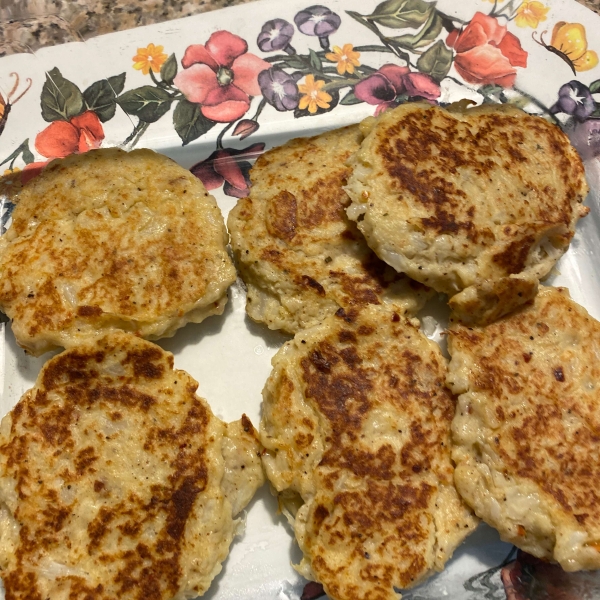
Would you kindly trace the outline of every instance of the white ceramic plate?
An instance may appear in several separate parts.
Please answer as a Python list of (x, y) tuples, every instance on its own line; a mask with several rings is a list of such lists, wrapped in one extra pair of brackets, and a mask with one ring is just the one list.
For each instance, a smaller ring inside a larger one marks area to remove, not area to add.
[[(12, 177), (29, 176), (49, 158), (100, 146), (148, 147), (169, 155), (187, 168), (212, 158), (194, 169), (216, 196), (225, 215), (246, 190), (248, 167), (258, 152), (294, 137), (310, 135), (357, 121), (397, 102), (423, 97), (445, 104), (465, 97), (475, 101), (514, 102), (535, 113), (551, 114), (568, 130), (584, 159), (592, 191), (587, 201), (592, 213), (580, 223), (573, 243), (548, 283), (569, 287), (572, 297), (600, 319), (600, 283), (597, 259), (600, 238), (600, 67), (596, 66), (600, 43), (600, 17), (572, 1), (532, 2), (440, 1), (437, 5), (420, 0), (327, 0), (325, 7), (295, 0), (284, 3), (267, 0), (198, 16), (0, 59), (0, 89), (4, 111), (0, 141), (1, 171), (13, 169)], [(189, 325), (159, 344), (174, 353), (176, 367), (187, 370), (200, 382), (199, 393), (209, 401), (216, 415), (230, 422), (245, 412), (258, 425), (262, 388), (270, 370), (270, 359), (286, 338), (248, 320), (244, 314), (245, 294), (239, 283), (232, 287), (226, 312), (199, 325)], [(245, 533), (233, 546), (223, 570), (205, 597), (215, 599), (299, 599), (306, 582), (289, 566), (301, 557), (289, 530), (266, 486), (249, 506)], [(458, 550), (446, 570), (404, 597), (413, 598), (505, 599), (500, 568), (512, 549), (483, 525)], [(47, 356), (33, 360), (18, 348), (8, 325), (0, 324), (0, 412), (5, 415), (34, 381)], [(553, 574), (563, 587), (580, 589), (577, 598), (600, 597), (600, 582), (596, 576), (564, 576)], [(543, 589), (549, 577), (531, 567), (525, 578), (531, 588)], [(400, 77), (389, 78), (377, 70), (385, 63), (408, 67)], [(10, 198), (0, 198), (2, 226), (10, 226)]]

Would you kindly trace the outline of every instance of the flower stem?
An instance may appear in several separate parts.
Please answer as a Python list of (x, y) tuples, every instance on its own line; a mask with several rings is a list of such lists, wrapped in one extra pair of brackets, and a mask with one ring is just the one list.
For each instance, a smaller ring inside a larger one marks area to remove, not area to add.
[(233, 125), (235, 121), (231, 121), (233, 122), (228, 123), (219, 134), (217, 139), (216, 144), (217, 149), (223, 149), (223, 146), (222, 141), (225, 134)]
[(257, 108), (257, 110), (253, 117), (252, 116), (251, 120), (256, 121), (258, 120), (258, 116), (260, 115), (266, 104), (267, 103), (265, 98), (263, 97)]
[[(515, 0), (510, 0), (507, 4), (500, 9), (497, 13), (492, 12), (490, 16), (503, 17), (510, 21), (514, 17), (516, 12), (514, 8)], [(497, 2), (495, 2), (494, 9), (495, 10)]]
[(468, 22), (453, 16), (450, 16), (445, 13), (441, 12), (439, 9), (435, 9), (437, 13), (443, 20), (448, 21), (456, 22), (462, 25), (464, 25), (468, 23)]
[(388, 38), (382, 34), (376, 24), (369, 19), (369, 16), (362, 15), (353, 11), (346, 11), (347, 14), (360, 23), (372, 31), (388, 49), (402, 60), (408, 63), (409, 56), (388, 42)]
[(410, 59), (408, 53), (403, 52), (394, 46), (388, 43), (386, 39), (383, 35), (379, 34), (381, 41), (385, 44), (388, 49), (402, 60), (408, 63)]
[(322, 49), (326, 51), (330, 51), (329, 39), (328, 35), (324, 35), (326, 36), (319, 36), (319, 41)]
[(272, 63), (276, 63), (280, 61), (285, 61), (290, 57), (287, 55), (276, 55), (272, 56), (268, 56), (263, 58), (266, 62)]
[(164, 81), (161, 81), (157, 80), (154, 74), (152, 69), (149, 69), (149, 74), (153, 82), (157, 87), (164, 88), (168, 87), (168, 83), (167, 85)]
[(382, 45), (366, 45), (364, 46), (358, 46), (354, 47), (354, 50), (361, 53), (366, 52), (393, 52), (389, 47)]
[(349, 78), (337, 78), (326, 84), (322, 88), (327, 91), (342, 89), (343, 87), (352, 86), (362, 80), (359, 78), (347, 79)]
[(149, 123), (140, 120), (131, 133), (124, 141), (121, 146), (125, 146), (129, 145), (130, 149), (134, 147), (145, 132), (149, 126)]

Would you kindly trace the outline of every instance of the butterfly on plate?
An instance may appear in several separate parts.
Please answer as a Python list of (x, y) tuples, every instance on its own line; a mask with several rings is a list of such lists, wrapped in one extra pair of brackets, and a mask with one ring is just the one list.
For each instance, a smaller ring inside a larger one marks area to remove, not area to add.
[(12, 72), (10, 76), (15, 78), (15, 82), (11, 90), (5, 98), (0, 93), (0, 135), (1, 135), (5, 127), (11, 108), (30, 88), (32, 84), (32, 80), (27, 77), (27, 86), (14, 100), (13, 97), (17, 91), (20, 81), (18, 74), (16, 72)]
[(533, 39), (548, 50), (561, 57), (571, 68), (574, 73), (591, 69), (597, 65), (599, 61), (597, 53), (593, 50), (588, 50), (588, 46), (586, 36), (586, 32), (584, 26), (578, 23), (569, 23), (562, 21), (555, 24), (553, 29), (550, 43), (547, 45), (543, 39), (543, 34), (540, 34), (540, 40)]

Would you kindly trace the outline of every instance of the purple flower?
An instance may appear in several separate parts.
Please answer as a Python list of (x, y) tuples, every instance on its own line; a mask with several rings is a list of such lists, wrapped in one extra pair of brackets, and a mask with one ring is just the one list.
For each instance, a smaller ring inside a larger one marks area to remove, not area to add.
[(262, 28), (257, 40), (257, 44), (261, 51), (267, 52), (283, 50), (289, 54), (295, 54), (295, 50), (289, 43), (293, 36), (294, 32), (293, 26), (288, 22), (282, 19), (276, 18), (265, 23)]
[(391, 64), (386, 64), (376, 72), (356, 84), (354, 88), (354, 94), (360, 100), (369, 104), (376, 105), (393, 101), (404, 89), (403, 77), (410, 72), (407, 67), (402, 67)]
[(596, 157), (600, 157), (600, 119), (589, 119), (584, 122), (577, 123), (572, 131), (569, 132), (569, 137), (571, 142), (578, 152), (583, 160), (587, 160)]
[(258, 82), (265, 100), (279, 111), (283, 111), (294, 110), (298, 105), (300, 96), (297, 84), (293, 76), (276, 67), (271, 68), (263, 71), (258, 75)]
[(591, 94), (589, 88), (575, 79), (560, 87), (558, 101), (550, 108), (550, 112), (554, 114), (559, 113), (565, 113), (573, 116), (580, 121), (584, 121), (595, 110), (595, 104)]
[(207, 159), (196, 164), (189, 170), (202, 181), (207, 190), (213, 190), (223, 185), (223, 192), (227, 195), (239, 198), (247, 196), (251, 182), (249, 176), (251, 165), (249, 161), (257, 158), (264, 151), (265, 143), (257, 143), (240, 150), (228, 148), (221, 148), (212, 153)]
[(295, 24), (303, 34), (311, 36), (317, 36), (323, 49), (329, 49), (329, 41), (328, 36), (336, 32), (341, 24), (341, 18), (327, 7), (319, 5), (314, 5), (303, 10), (297, 13), (294, 19)]
[(377, 115), (396, 104), (395, 100), (398, 95), (405, 94), (410, 97), (419, 97), (432, 101), (437, 99), (440, 95), (440, 86), (430, 75), (416, 72), (410, 72), (409, 68), (391, 64), (385, 64), (379, 70), (361, 81), (354, 86), (354, 93), (357, 99), (377, 107), (375, 114)]

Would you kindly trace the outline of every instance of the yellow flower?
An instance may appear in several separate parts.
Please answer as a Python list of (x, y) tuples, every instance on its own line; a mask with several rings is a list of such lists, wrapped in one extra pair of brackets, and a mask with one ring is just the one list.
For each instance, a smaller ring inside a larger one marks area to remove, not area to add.
[(546, 15), (550, 9), (542, 4), (542, 3), (536, 0), (532, 1), (525, 0), (519, 7), (516, 12), (515, 23), (520, 27), (527, 27), (536, 28), (540, 22), (546, 20)]
[(316, 113), (318, 108), (326, 109), (329, 108), (332, 97), (322, 89), (326, 82), (322, 80), (315, 80), (313, 74), (308, 74), (305, 79), (305, 83), (298, 86), (299, 91), (304, 95), (300, 98), (299, 107), (302, 110), (308, 108), (308, 112), (312, 114)]
[(354, 68), (360, 65), (358, 58), (360, 57), (360, 53), (353, 50), (352, 44), (344, 44), (343, 49), (337, 46), (333, 46), (333, 52), (328, 53), (324, 56), (329, 60), (337, 63), (337, 70), (340, 75), (342, 75), (347, 72), (351, 74), (354, 73)]
[(138, 70), (141, 70), (144, 75), (147, 75), (151, 68), (153, 72), (158, 73), (161, 67), (167, 59), (167, 55), (163, 51), (163, 46), (161, 45), (155, 46), (152, 42), (145, 48), (138, 48), (137, 53), (132, 59), (134, 63), (133, 67)]
[(12, 169), (6, 169), (3, 174), (3, 176), (9, 176), (9, 175), (18, 173), (21, 169), (17, 167), (13, 167)]

